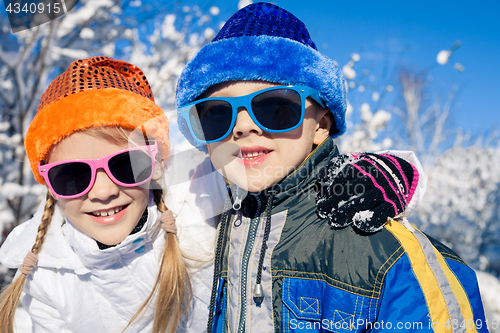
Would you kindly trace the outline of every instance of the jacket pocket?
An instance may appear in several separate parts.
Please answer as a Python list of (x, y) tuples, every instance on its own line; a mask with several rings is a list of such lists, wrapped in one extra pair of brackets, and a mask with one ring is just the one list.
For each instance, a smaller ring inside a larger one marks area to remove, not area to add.
[(282, 310), (283, 324), (282, 328), (284, 333), (290, 333), (305, 332), (309, 333), (320, 332), (351, 333), (366, 331), (366, 325), (369, 321), (368, 315), (370, 308), (376, 306), (377, 300), (367, 297), (354, 294), (332, 286), (323, 281), (317, 280), (290, 278), (283, 278)]

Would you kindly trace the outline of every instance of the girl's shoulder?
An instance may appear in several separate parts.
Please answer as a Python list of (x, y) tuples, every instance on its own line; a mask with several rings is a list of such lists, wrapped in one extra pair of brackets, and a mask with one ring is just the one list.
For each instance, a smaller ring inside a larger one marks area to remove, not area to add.
[[(58, 207), (56, 207), (51, 223), (45, 236), (45, 240), (41, 251), (38, 255), (38, 267), (58, 268), (66, 268), (76, 270), (85, 268), (66, 240), (62, 230), (64, 219)], [(43, 200), (32, 218), (13, 229), (5, 241), (0, 249), (0, 263), (5, 266), (11, 268), (18, 268), (22, 263), (27, 253), (31, 251), (33, 245), (34, 245), (45, 207), (45, 200)]]
[(43, 200), (38, 207), (36, 212), (30, 220), (22, 223), (13, 229), (8, 236), (0, 249), (0, 261), (2, 265), (11, 268), (16, 268), (21, 265), (26, 255), (31, 249), (34, 244), (45, 206), (45, 200)]
[(218, 216), (222, 211), (227, 191), (223, 178), (213, 167), (208, 157), (198, 159), (196, 163), (188, 163), (187, 159), (193, 157), (186, 152), (181, 156), (174, 155), (164, 174), (167, 186), (164, 199), (166, 205), (174, 214), (178, 231), (179, 244), (184, 253), (199, 259), (201, 254), (206, 253), (202, 257), (212, 258)]

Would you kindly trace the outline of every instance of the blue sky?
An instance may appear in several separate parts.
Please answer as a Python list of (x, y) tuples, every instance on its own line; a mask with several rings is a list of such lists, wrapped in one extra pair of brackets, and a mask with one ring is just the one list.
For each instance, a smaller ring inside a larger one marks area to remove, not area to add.
[[(402, 62), (406, 67), (419, 70), (430, 68), (428, 73), (434, 80), (430, 94), (443, 98), (452, 86), (459, 87), (455, 105), (451, 116), (452, 126), (479, 132), (500, 128), (500, 94), (496, 90), (500, 88), (500, 21), (497, 16), (500, 11), (500, 2), (491, 0), (478, 2), (442, 0), (438, 1), (364, 0), (355, 1), (313, 0), (306, 1), (292, 0), (274, 0), (273, 2), (291, 12), (305, 23), (320, 51), (337, 61), (341, 66), (347, 63), (352, 53), (359, 53), (365, 65), (375, 63), (381, 66), (387, 58), (394, 79)], [(437, 65), (436, 56), (440, 50), (450, 48), (457, 40), (461, 40), (461, 46), (453, 55), (448, 64), (444, 66)], [(220, 18), (226, 18), (229, 12), (235, 11), (236, 2), (211, 1), (221, 9)], [(457, 62), (461, 63), (466, 70), (461, 73), (455, 70), (453, 66)]]

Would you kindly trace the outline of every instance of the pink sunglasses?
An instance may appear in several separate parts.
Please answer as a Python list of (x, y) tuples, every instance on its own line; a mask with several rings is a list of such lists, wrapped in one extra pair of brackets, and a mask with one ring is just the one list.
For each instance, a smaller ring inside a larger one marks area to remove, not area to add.
[(129, 187), (139, 186), (149, 181), (153, 176), (154, 167), (156, 154), (158, 153), (158, 146), (155, 140), (154, 144), (126, 149), (98, 159), (77, 159), (57, 162), (43, 165), (39, 162), (38, 169), (39, 173), (44, 179), (49, 188), (58, 198), (71, 199), (84, 195), (90, 191), (94, 184), (96, 178), (97, 170), (102, 168), (113, 182), (120, 186)]

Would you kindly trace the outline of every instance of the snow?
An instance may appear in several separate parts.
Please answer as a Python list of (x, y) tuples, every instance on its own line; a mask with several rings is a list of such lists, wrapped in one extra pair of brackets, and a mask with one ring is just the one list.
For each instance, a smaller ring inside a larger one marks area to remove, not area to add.
[(373, 216), (374, 212), (372, 211), (367, 210), (365, 211), (361, 211), (356, 213), (353, 218), (352, 221), (355, 222), (360, 221), (358, 222), (363, 222), (369, 220)]
[(212, 39), (215, 35), (215, 31), (211, 28), (206, 28), (204, 32), (204, 37), (207, 39)]
[(77, 59), (81, 59), (88, 58), (89, 56), (88, 52), (84, 50), (80, 49), (76, 49), (62, 48), (55, 46), (54, 45), (52, 49), (55, 54), (65, 55), (64, 56), (71, 58)]
[(447, 64), (448, 61), (450, 56), (451, 56), (451, 52), (447, 50), (441, 50), (438, 54), (436, 58), (436, 62), (437, 60), (438, 64), (443, 65)]
[(97, 1), (93, 0), (89, 0), (85, 1), (81, 1), (85, 4), (77, 10), (72, 10), (67, 13), (59, 26), (56, 34), (60, 37), (68, 35), (75, 27), (82, 25), (93, 17), (97, 11), (103, 10), (104, 12), (108, 8), (112, 7), (114, 4), (112, 0), (101, 0)]
[(219, 7), (215, 6), (211, 6), (213, 7), (210, 7), (209, 11), (211, 15), (215, 16), (219, 15), (220, 11)]
[[(488, 324), (489, 322), (490, 333), (500, 333), (500, 296), (500, 281), (493, 276), (487, 273), (483, 272), (476, 272), (477, 277), (479, 284), (482, 299), (485, 310), (486, 317)], [(495, 329), (494, 330), (494, 326), (499, 326), (499, 328)], [(498, 325), (493, 325), (496, 323)]]
[(5, 89), (3, 90), (8, 90), (8, 91), (13, 89), (14, 86), (11, 80), (3, 80), (5, 81), (0, 81), (0, 88)]
[(363, 103), (360, 108), (361, 118), (364, 122), (369, 122), (372, 117), (373, 114), (372, 114), (370, 105), (367, 103)]
[(93, 30), (89, 28), (85, 27), (87, 28), (83, 28), (80, 33), (80, 37), (84, 39), (90, 39), (94, 38), (95, 35)]
[(251, 0), (239, 0), (238, 5), (238, 9), (241, 9), (253, 3), (253, 1)]
[(391, 114), (388, 112), (384, 110), (378, 110), (371, 118), (370, 126), (371, 126), (374, 133), (384, 128), (391, 118)]
[(464, 72), (465, 68), (464, 67), (461, 63), (458, 62), (454, 64), (454, 68), (458, 71), (460, 72)]
[(354, 69), (350, 66), (348, 65), (344, 65), (346, 66), (343, 66), (342, 70), (345, 76), (348, 80), (352, 80), (356, 77), (356, 73)]
[(109, 43), (102, 48), (102, 53), (104, 56), (113, 57), (115, 52), (115, 43)]
[(353, 112), (353, 108), (352, 104), (348, 101), (347, 100), (346, 116), (346, 118), (350, 118), (349, 117), (352, 113)]
[(136, 1), (131, 1), (129, 4), (130, 7), (141, 7), (142, 3), (140, 0), (134, 0)]
[(357, 53), (353, 53), (351, 56), (351, 60), (355, 62), (358, 62), (360, 59), (360, 55)]

